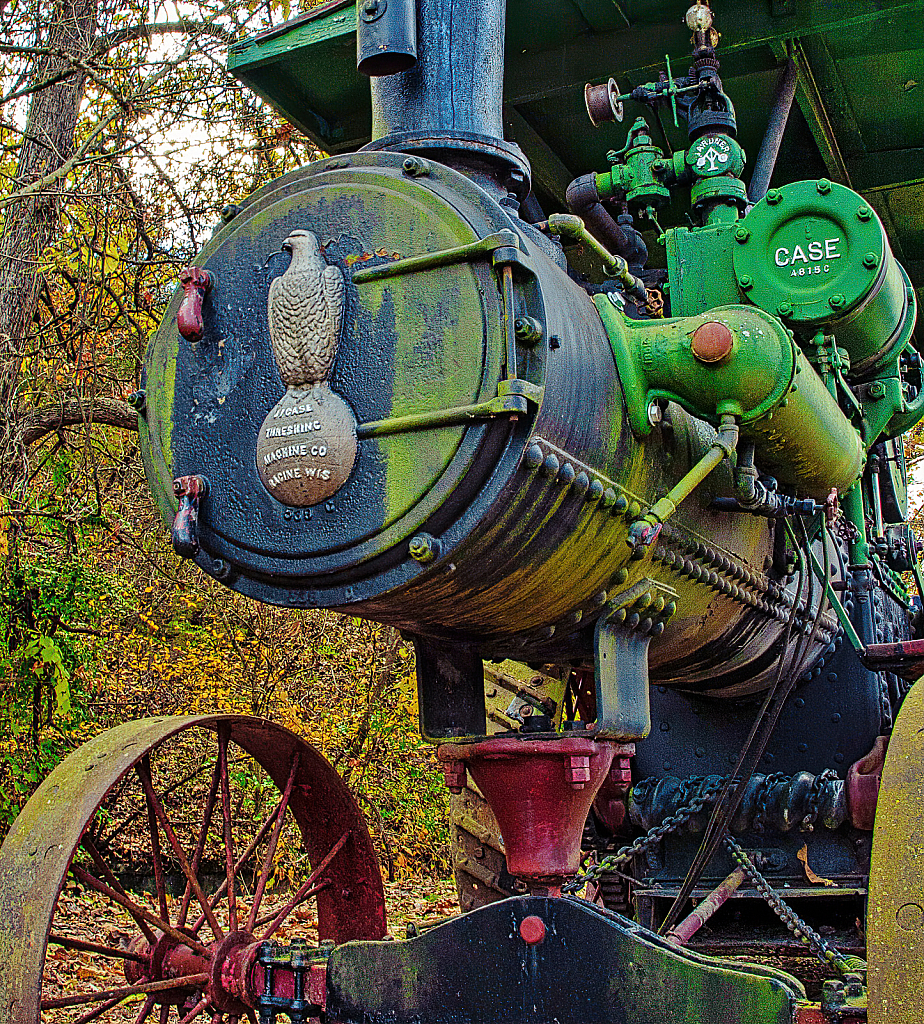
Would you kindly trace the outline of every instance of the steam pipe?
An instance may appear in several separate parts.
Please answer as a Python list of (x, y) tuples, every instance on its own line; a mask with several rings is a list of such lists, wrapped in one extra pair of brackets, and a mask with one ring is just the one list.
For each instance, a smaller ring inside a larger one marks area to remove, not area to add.
[(582, 218), (593, 236), (613, 253), (622, 257), (632, 266), (644, 266), (648, 256), (647, 247), (639, 232), (634, 229), (624, 230), (603, 207), (597, 188), (595, 174), (591, 173), (577, 178), (568, 186), (566, 193), (566, 204), (572, 213)]
[(782, 72), (774, 95), (767, 127), (755, 164), (748, 187), (748, 199), (753, 205), (765, 196), (773, 173), (794, 97), (797, 81), (797, 68), (794, 60), (790, 58)]

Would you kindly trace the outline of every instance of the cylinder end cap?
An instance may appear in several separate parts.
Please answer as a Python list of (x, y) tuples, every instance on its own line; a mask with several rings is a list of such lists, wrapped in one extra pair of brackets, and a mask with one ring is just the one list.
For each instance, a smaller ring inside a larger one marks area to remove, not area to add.
[(720, 363), (726, 360), (731, 354), (734, 344), (734, 337), (727, 325), (714, 321), (709, 321), (699, 326), (693, 334), (691, 340), (691, 351), (695, 358), (701, 363)]

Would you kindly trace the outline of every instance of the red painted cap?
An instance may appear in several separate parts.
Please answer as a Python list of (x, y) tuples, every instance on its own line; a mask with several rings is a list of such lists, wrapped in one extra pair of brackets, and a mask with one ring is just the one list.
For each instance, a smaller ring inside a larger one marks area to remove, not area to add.
[(519, 927), (519, 932), (523, 940), (528, 944), (533, 945), (541, 943), (544, 939), (546, 934), (546, 927), (542, 919), (535, 915), (531, 915), (522, 920)]
[(701, 324), (692, 335), (691, 344), (691, 350), (696, 359), (704, 363), (716, 363), (724, 361), (731, 353), (734, 342), (734, 338), (727, 325), (714, 321)]

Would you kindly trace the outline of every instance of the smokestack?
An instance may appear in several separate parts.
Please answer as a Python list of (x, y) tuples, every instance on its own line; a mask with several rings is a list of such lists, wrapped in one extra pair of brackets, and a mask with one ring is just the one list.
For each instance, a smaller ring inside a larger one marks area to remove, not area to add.
[(505, 0), (416, 0), (417, 63), (407, 71), (371, 78), (373, 120), (371, 149), (386, 149), (413, 152), (446, 151), (435, 158), (451, 164), (461, 164), (460, 170), (470, 163), (493, 164), (497, 181), (522, 199), (529, 190), (529, 164), (517, 146), (503, 140), (502, 115), (505, 25)]

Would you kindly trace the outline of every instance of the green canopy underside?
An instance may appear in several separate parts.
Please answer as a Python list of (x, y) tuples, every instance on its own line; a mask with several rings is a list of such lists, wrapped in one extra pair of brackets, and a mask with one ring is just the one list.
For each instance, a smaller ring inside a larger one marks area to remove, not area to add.
[[(799, 87), (771, 184), (824, 176), (861, 192), (876, 209), (888, 231), (894, 251), (924, 302), (924, 0), (758, 0), (749, 4), (715, 0), (723, 85), (735, 104), (741, 142), (751, 162), (757, 155), (780, 70), (791, 53), (799, 70)], [(687, 69), (691, 37), (682, 20), (687, 0), (508, 0), (504, 122), (506, 139), (519, 143), (533, 167), (534, 192), (549, 210), (562, 207), (565, 187), (575, 176), (607, 167), (606, 151), (622, 146), (626, 125), (590, 126), (584, 107), (583, 84), (615, 77), (622, 91), (656, 78), (668, 54), (675, 75)], [(355, 70), (355, 4), (334, 1), (272, 31), (236, 44), (229, 53), (230, 70), (329, 154), (353, 150), (370, 141), (371, 117), (368, 81)], [(644, 113), (659, 144), (674, 150), (686, 146), (684, 127), (674, 128), (668, 109), (657, 114), (627, 103), (626, 122)]]

